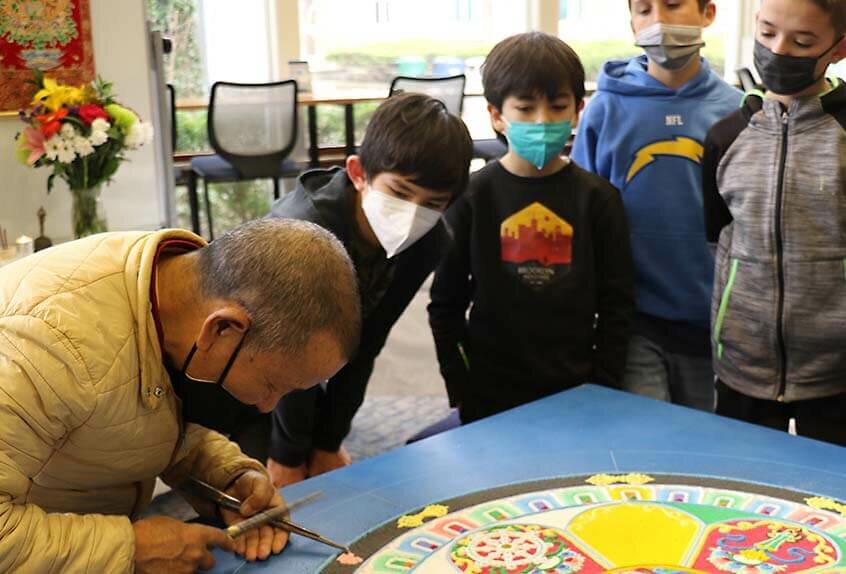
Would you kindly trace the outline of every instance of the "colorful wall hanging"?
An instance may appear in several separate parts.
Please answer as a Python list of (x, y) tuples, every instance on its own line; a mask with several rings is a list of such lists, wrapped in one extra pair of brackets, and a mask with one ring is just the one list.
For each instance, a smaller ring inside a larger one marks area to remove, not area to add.
[(34, 70), (40, 70), (59, 83), (77, 85), (87, 83), (94, 79), (95, 72), (90, 13), (90, 0), (0, 0), (0, 112), (16, 112), (30, 103), (35, 87), (31, 82), (34, 78)]

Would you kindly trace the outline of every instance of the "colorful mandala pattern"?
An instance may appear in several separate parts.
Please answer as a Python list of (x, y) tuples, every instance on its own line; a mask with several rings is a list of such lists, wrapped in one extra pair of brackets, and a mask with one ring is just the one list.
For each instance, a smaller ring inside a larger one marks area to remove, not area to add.
[(715, 528), (705, 545), (711, 550), (704, 560), (700, 559), (699, 566), (704, 568), (708, 562), (721, 572), (727, 572), (743, 574), (773, 574), (797, 570), (790, 568), (797, 565), (806, 565), (810, 562), (815, 565), (830, 566), (835, 562), (838, 555), (837, 547), (826, 537), (799, 525), (791, 525), (769, 520), (760, 521), (733, 521)]
[(555, 529), (534, 525), (513, 525), (496, 526), (477, 532), (458, 541), (452, 548), (451, 559), (454, 565), (462, 572), (469, 574), (569, 574), (581, 571), (586, 559), (584, 555), (571, 549), (563, 533)]
[(446, 574), (592, 574), (597, 573), (634, 574), (732, 573), (743, 574), (846, 573), (846, 517), (839, 512), (763, 495), (717, 487), (648, 483), (613, 484), (609, 480), (597, 483), (535, 491), (492, 500), (433, 518), (410, 531), (403, 532), (358, 567), (356, 574)]

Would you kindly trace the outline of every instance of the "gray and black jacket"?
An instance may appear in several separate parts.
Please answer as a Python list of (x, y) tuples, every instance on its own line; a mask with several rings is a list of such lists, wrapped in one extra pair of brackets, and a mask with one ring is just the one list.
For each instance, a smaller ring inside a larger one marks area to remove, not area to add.
[(789, 108), (759, 93), (748, 95), (741, 109), (715, 125), (708, 135), (703, 163), (705, 224), (709, 242), (718, 242), (711, 320), (715, 371), (719, 379), (737, 391), (756, 398), (789, 401), (819, 398), (846, 392), (846, 85), (837, 79), (834, 89), (822, 96), (794, 101)]

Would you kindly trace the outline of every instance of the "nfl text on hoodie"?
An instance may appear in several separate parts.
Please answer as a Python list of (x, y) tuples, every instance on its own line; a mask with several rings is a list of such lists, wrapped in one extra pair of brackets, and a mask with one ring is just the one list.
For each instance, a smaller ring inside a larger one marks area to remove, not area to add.
[(572, 157), (577, 164), (606, 178), (621, 191), (629, 222), (636, 277), (636, 306), (638, 313), (665, 320), (695, 325), (707, 333), (714, 262), (705, 240), (701, 190), (703, 145), (708, 129), (719, 120), (735, 111), (740, 106), (741, 93), (720, 79), (703, 58), (700, 73), (679, 89), (669, 88), (647, 73), (647, 57), (641, 56), (627, 61), (607, 62), (598, 80), (598, 92), (591, 98), (579, 126)]

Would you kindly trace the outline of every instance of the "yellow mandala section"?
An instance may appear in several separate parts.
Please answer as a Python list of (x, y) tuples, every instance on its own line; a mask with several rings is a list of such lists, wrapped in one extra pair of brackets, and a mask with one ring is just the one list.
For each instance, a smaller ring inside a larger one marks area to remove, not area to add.
[(648, 475), (637, 473), (630, 473), (621, 475), (600, 474), (594, 475), (587, 479), (586, 483), (598, 486), (605, 486), (613, 484), (643, 485), (654, 481), (654, 478)]
[(806, 504), (811, 507), (822, 510), (827, 510), (838, 513), (842, 516), (846, 517), (846, 504), (842, 504), (835, 501), (833, 499), (821, 497), (812, 497), (806, 499)]
[(574, 518), (569, 527), (571, 533), (614, 564), (664, 563), (669, 564), (682, 564), (701, 527), (700, 523), (688, 514), (665, 506), (649, 504), (624, 504), (598, 507), (585, 511)]
[(447, 506), (435, 504), (436, 505), (429, 505), (420, 512), (416, 514), (405, 515), (399, 518), (397, 522), (398, 528), (414, 528), (422, 526), (425, 519), (437, 518), (445, 516), (449, 511)]
[(617, 568), (606, 570), (604, 574), (640, 574), (645, 568), (650, 570), (660, 568), (670, 570), (675, 573), (709, 574), (702, 571), (674, 565), (649, 563), (647, 564)]

